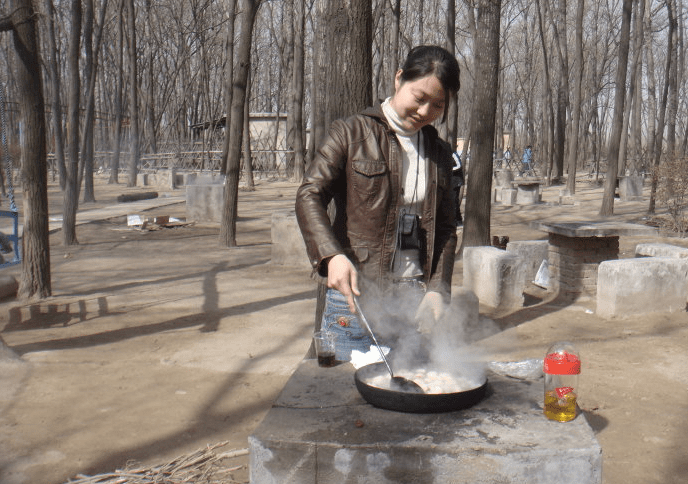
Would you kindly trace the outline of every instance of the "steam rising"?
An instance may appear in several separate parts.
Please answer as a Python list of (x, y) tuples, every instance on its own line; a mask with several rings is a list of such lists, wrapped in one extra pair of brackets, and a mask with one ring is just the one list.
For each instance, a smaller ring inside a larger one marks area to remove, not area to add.
[(404, 290), (397, 290), (392, 293), (381, 293), (368, 288), (361, 302), (367, 318), (380, 343), (391, 347), (391, 364), (394, 371), (409, 370), (420, 368), (449, 373), (476, 381), (484, 381), (486, 365), (486, 356), (483, 351), (471, 343), (499, 331), (494, 322), (480, 318), (477, 297), (470, 291), (461, 289), (455, 290), (450, 304), (444, 306), (440, 320), (436, 321), (431, 314), (419, 314), (416, 319), (416, 311), (423, 295), (420, 291), (410, 289)]

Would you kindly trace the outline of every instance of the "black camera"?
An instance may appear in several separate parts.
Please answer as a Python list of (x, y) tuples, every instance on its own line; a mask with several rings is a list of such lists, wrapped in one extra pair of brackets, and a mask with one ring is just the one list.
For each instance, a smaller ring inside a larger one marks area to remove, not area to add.
[(409, 214), (402, 212), (399, 218), (399, 246), (401, 250), (421, 249), (422, 239), (421, 235), (420, 218), (418, 215), (413, 214)]

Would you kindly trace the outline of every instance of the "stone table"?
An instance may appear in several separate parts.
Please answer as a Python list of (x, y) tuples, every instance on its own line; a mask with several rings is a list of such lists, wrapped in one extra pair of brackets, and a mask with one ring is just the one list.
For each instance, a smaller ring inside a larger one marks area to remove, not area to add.
[(619, 259), (619, 236), (632, 236), (655, 235), (659, 232), (656, 228), (638, 224), (614, 221), (575, 222), (557, 223), (539, 222), (534, 224), (536, 228), (547, 232), (549, 244), (548, 261), (550, 285), (549, 289), (568, 299), (577, 299), (581, 297), (595, 297), (597, 290), (597, 273), (600, 263), (606, 260)]
[(383, 484), (400, 483), (446, 484), (479, 483), (580, 484), (601, 483), (602, 451), (584, 416), (579, 414), (572, 422), (562, 423), (548, 420), (542, 415), (543, 380), (518, 380), (489, 373), (487, 395), (482, 401), (470, 408), (453, 412), (430, 414), (403, 413), (376, 408), (366, 403), (355, 388), (353, 365), (345, 363), (333, 368), (320, 368), (315, 360), (303, 360), (260, 425), (249, 438), (251, 483), (341, 484), (346, 482)]

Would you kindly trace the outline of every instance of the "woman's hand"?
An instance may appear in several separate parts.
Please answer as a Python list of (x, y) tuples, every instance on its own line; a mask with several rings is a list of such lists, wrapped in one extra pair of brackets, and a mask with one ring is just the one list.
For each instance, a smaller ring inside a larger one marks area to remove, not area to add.
[(422, 333), (427, 334), (431, 332), (434, 325), (442, 316), (444, 311), (444, 304), (442, 296), (439, 292), (432, 291), (428, 291), (424, 296), (419, 306), (415, 316), (416, 321), (418, 324), (418, 331)]
[(332, 257), (328, 262), (328, 279), (327, 284), (328, 288), (332, 288), (337, 290), (345, 296), (349, 305), (349, 309), (351, 313), (356, 313), (356, 308), (354, 302), (353, 295), (360, 296), (360, 292), (358, 286), (358, 273), (352, 262), (344, 254), (339, 254)]

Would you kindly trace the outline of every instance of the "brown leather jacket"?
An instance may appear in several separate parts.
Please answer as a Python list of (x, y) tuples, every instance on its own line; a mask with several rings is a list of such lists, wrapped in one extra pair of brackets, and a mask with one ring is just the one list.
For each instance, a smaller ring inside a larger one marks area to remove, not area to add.
[[(308, 168), (304, 181), (298, 190), (296, 200), (296, 215), (311, 263), (319, 275), (327, 277), (326, 259), (341, 253), (346, 254), (354, 263), (365, 279), (374, 281), (381, 287), (389, 278), (396, 246), (401, 185), (402, 154), (398, 139), (388, 124), (379, 104), (347, 119), (333, 122), (326, 137)], [(454, 200), (451, 183), (452, 160), (450, 146), (438, 137), (437, 130), (427, 125), (422, 131), (425, 138), (425, 151), (430, 161), (427, 177), (427, 190), (421, 216), (421, 226), (424, 230), (427, 248), (421, 256), (427, 290), (438, 291), (448, 298), (450, 294), (457, 239), (454, 216)], [(326, 207), (333, 198), (335, 207), (334, 222), (330, 222)]]

